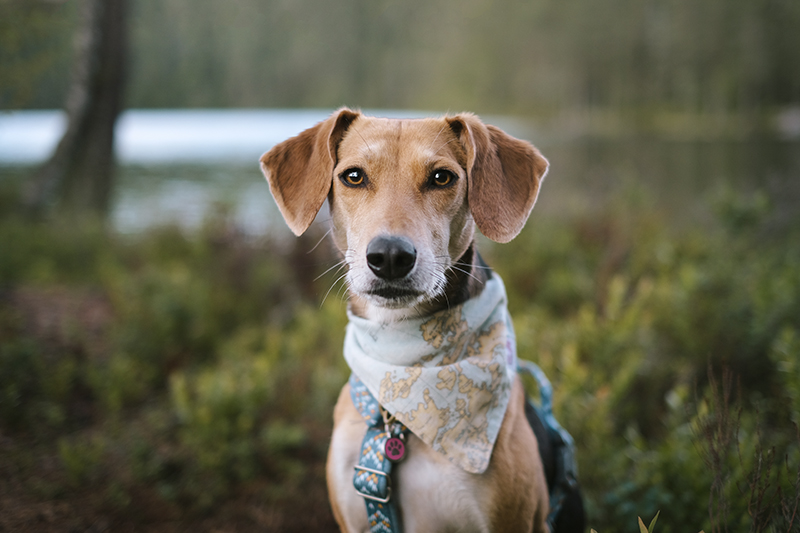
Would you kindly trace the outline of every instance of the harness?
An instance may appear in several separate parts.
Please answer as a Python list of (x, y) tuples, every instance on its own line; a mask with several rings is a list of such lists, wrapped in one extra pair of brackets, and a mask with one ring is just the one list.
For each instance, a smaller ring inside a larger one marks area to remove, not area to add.
[(531, 403), (539, 417), (543, 421), (555, 450), (555, 473), (553, 485), (549, 489), (549, 511), (547, 521), (550, 531), (554, 531), (555, 523), (567, 494), (577, 488), (577, 464), (575, 458), (575, 451), (574, 442), (571, 436), (556, 420), (552, 411), (552, 385), (539, 366), (529, 361), (518, 359), (518, 370), (534, 378), (539, 390), (539, 404)]
[[(352, 373), (349, 379), (353, 404), (365, 420), (368, 428), (362, 443), (358, 464), (354, 468), (354, 487), (358, 494), (364, 498), (369, 525), (371, 533), (403, 533), (396, 501), (392, 499), (392, 485), (391, 474), (393, 464), (402, 460), (405, 454), (405, 437), (410, 431), (384, 410), (357, 376)], [(552, 411), (552, 386), (543, 371), (532, 362), (518, 359), (518, 370), (534, 378), (539, 390), (539, 404), (533, 406), (549, 433), (555, 452), (556, 461), (554, 482), (549, 491), (549, 513), (546, 521), (552, 532), (566, 495), (577, 487), (577, 466), (575, 459), (573, 438), (557, 422)]]

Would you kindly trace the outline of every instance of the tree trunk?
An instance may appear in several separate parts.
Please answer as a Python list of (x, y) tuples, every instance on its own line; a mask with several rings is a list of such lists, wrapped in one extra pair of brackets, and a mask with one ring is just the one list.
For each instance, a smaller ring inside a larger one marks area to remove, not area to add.
[(33, 181), (27, 196), (27, 204), (37, 213), (54, 207), (71, 215), (105, 216), (109, 207), (113, 183), (114, 163), (113, 144), (115, 123), (122, 107), (126, 52), (126, 37), (125, 16), (127, 0), (84, 0), (81, 24), (76, 36), (76, 52), (73, 76), (67, 102), (68, 127), (51, 158), (41, 169)]

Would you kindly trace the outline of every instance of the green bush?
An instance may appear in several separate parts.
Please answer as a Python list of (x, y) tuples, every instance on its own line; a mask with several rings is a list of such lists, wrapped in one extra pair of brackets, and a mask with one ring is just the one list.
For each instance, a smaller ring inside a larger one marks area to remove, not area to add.
[[(496, 265), (510, 288), (520, 355), (538, 362), (554, 382), (556, 414), (577, 442), (580, 475), (588, 500), (590, 520), (600, 532), (636, 531), (631, 515), (651, 516), (662, 510), (658, 531), (714, 530), (727, 524), (731, 531), (781, 526), (781, 502), (791, 508), (800, 488), (794, 480), (800, 466), (796, 429), (800, 344), (795, 333), (800, 327), (800, 240), (797, 235), (763, 236), (750, 216), (745, 233), (738, 217), (732, 228), (708, 228), (703, 232), (671, 233), (651, 215), (642, 215), (636, 224), (620, 226), (616, 220), (602, 218), (553, 231), (531, 228), (510, 246), (489, 248), (490, 264)], [(738, 400), (711, 401), (716, 376), (724, 369), (735, 377)], [(721, 443), (708, 422), (741, 409), (741, 414), (728, 419), (728, 440)], [(772, 469), (754, 473), (758, 465), (772, 464)], [(710, 516), (710, 508), (725, 514)]]
[(101, 437), (91, 436), (87, 438), (60, 438), (57, 443), (58, 456), (67, 474), (69, 481), (77, 487), (85, 484), (96, 483), (102, 472), (103, 457), (106, 451), (105, 443)]
[[(16, 431), (24, 430), (42, 433), (52, 429), (63, 429), (67, 420), (69, 409), (81, 379), (79, 363), (74, 354), (51, 354), (53, 349), (12, 329), (4, 331), (0, 323), (0, 424)], [(0, 316), (4, 313), (0, 307)]]
[[(215, 364), (173, 373), (170, 383), (171, 408), (179, 423), (179, 441), (189, 453), (197, 470), (207, 476), (218, 475), (229, 481), (245, 480), (271, 470), (283, 470), (283, 462), (291, 462), (291, 453), (308, 442), (304, 423), (314, 422), (329, 427), (330, 409), (347, 374), (339, 354), (343, 340), (344, 320), (335, 303), (316, 310), (301, 308), (285, 328), (243, 328), (221, 346)], [(339, 331), (319, 326), (326, 323), (339, 325)]]
[[(297, 497), (321, 479), (334, 402), (349, 373), (341, 352), (347, 316), (335, 274), (314, 278), (336, 261), (303, 239), (287, 248), (242, 235), (220, 214), (195, 234), (168, 227), (126, 237), (91, 228), (62, 228), (0, 218), (0, 249), (13, 251), (14, 258), (0, 253), (3, 291), (40, 290), (45, 302), (52, 286), (78, 300), (97, 293), (107, 307), (104, 326), (90, 335), (80, 316), (62, 316), (61, 338), (46, 337), (10, 297), (0, 301), (0, 426), (21, 443), (28, 437), (60, 460), (64, 482), (47, 493), (67, 494), (99, 484), (108, 494), (102, 499), (120, 509), (153, 498), (179, 508), (214, 512), (220, 503), (248, 490), (272, 505)], [(660, 515), (657, 532), (788, 529), (780, 503), (792, 509), (800, 451), (795, 425), (800, 419), (800, 243), (798, 235), (764, 233), (762, 205), (726, 207), (719, 227), (669, 230), (657, 214), (634, 207), (576, 220), (545, 220), (533, 225), (508, 246), (480, 243), (488, 261), (505, 278), (521, 357), (537, 361), (554, 383), (556, 416), (574, 436), (591, 525), (604, 533), (637, 530), (636, 517)]]

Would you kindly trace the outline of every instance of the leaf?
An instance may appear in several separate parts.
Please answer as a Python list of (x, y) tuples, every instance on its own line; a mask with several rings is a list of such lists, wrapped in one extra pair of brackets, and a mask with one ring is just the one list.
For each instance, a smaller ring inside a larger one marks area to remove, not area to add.
[(648, 533), (652, 533), (654, 529), (655, 525), (660, 514), (660, 510), (659, 510), (651, 522), (648, 528)]
[(641, 517), (638, 517), (639, 528), (641, 533), (649, 533), (642, 520)]

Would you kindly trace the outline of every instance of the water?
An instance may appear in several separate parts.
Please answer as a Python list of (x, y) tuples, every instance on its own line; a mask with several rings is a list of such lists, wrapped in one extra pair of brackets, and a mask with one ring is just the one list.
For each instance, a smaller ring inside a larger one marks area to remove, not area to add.
[(547, 208), (559, 210), (558, 204), (573, 211), (590, 211), (598, 204), (602, 207), (622, 196), (637, 196), (644, 202), (664, 211), (674, 224), (705, 224), (711, 221), (720, 202), (731, 201), (746, 204), (762, 196), (768, 200), (774, 223), (784, 226), (797, 221), (800, 214), (800, 141), (763, 138), (743, 140), (681, 140), (652, 137), (623, 139), (584, 139), (545, 145), (542, 150), (550, 156), (553, 178), (549, 184), (553, 186), (556, 205)]
[[(675, 223), (705, 224), (713, 217), (714, 205), (722, 197), (735, 195), (745, 202), (761, 194), (769, 198), (777, 225), (796, 223), (800, 202), (800, 141), (765, 138), (745, 140), (678, 140), (653, 137), (556, 139), (522, 121), (506, 117), (493, 117), (485, 119), (513, 134), (533, 141), (549, 159), (552, 165), (533, 216), (561, 216), (588, 215), (612, 205), (620, 196), (634, 197), (668, 213)], [(269, 233), (282, 237), (290, 236), (278, 213), (257, 163), (260, 155), (270, 147), (327, 117), (331, 110), (136, 110), (126, 112), (118, 122), (116, 151), (120, 166), (111, 216), (112, 225), (121, 232), (137, 232), (155, 225), (173, 223), (190, 229), (199, 226), (210, 211), (225, 204), (236, 222), (247, 233), (258, 235)], [(31, 111), (0, 114), (0, 179), (19, 174), (44, 160), (53, 149), (66, 124), (62, 113), (54, 111)], [(375, 111), (379, 116), (410, 117), (437, 115), (433, 113), (401, 111)]]

